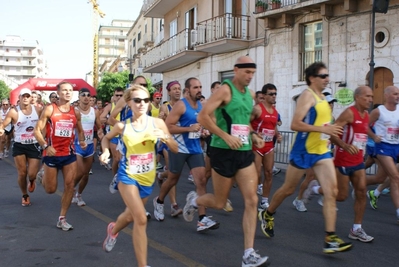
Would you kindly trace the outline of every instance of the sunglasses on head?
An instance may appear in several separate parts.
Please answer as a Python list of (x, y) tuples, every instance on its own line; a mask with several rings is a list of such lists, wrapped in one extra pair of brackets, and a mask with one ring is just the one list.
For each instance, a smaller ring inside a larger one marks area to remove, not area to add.
[(144, 99), (140, 98), (134, 98), (132, 99), (135, 103), (140, 104), (143, 100), (144, 102), (145, 103), (149, 103), (150, 99), (151, 98), (142, 98)]
[(81, 93), (80, 96), (85, 97), (90, 97), (90, 93)]
[(318, 77), (322, 79), (327, 79), (325, 78), (329, 77), (329, 74), (318, 74), (313, 76)]

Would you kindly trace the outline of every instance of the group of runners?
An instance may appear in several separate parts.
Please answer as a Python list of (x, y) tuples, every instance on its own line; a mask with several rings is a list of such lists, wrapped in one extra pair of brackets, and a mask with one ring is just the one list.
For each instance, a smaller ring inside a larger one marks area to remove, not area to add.
[[(18, 170), (18, 182), (22, 195), (22, 207), (31, 205), (29, 193), (36, 189), (35, 179), (39, 180), (48, 194), (57, 191), (57, 176), (60, 169), (63, 175), (64, 189), (61, 200), (61, 209), (56, 226), (66, 232), (74, 228), (65, 218), (71, 203), (84, 206), (82, 194), (87, 184), (97, 145), (95, 140), (101, 140), (100, 164), (112, 166), (111, 192), (119, 192), (127, 208), (108, 226), (103, 248), (108, 253), (114, 248), (119, 232), (133, 222), (133, 243), (138, 266), (147, 267), (147, 221), (150, 215), (145, 206), (156, 180), (160, 186), (159, 195), (153, 198), (153, 216), (160, 222), (165, 219), (164, 199), (169, 195), (171, 208), (170, 214), (174, 217), (182, 214), (185, 220), (191, 222), (198, 211), (197, 232), (218, 229), (221, 224), (206, 214), (212, 209), (234, 210), (228, 196), (231, 189), (236, 184), (242, 194), (245, 206), (242, 222), (244, 239), (243, 267), (263, 265), (269, 258), (257, 253), (253, 247), (258, 218), (263, 232), (268, 237), (274, 237), (274, 214), (283, 200), (293, 193), (306, 172), (308, 177), (301, 188), (309, 187), (294, 200), (294, 206), (300, 211), (305, 211), (304, 200), (312, 194), (322, 194), (326, 233), (323, 252), (331, 253), (348, 250), (353, 245), (340, 239), (335, 231), (337, 214), (336, 201), (347, 199), (350, 181), (355, 192), (354, 221), (347, 237), (364, 242), (371, 242), (374, 238), (366, 234), (361, 224), (368, 196), (376, 204), (381, 188), (367, 192), (367, 185), (378, 183), (390, 184), (392, 197), (399, 219), (398, 172), (395, 166), (399, 150), (399, 114), (395, 111), (399, 100), (399, 89), (393, 86), (385, 88), (385, 104), (368, 113), (374, 95), (368, 86), (360, 86), (354, 92), (354, 105), (344, 110), (334, 122), (330, 104), (334, 98), (322, 94), (329, 82), (328, 68), (321, 62), (313, 63), (304, 71), (308, 87), (297, 99), (297, 106), (290, 127), (296, 132), (284, 184), (270, 197), (274, 164), (274, 144), (283, 140), (278, 130), (279, 116), (276, 107), (277, 87), (267, 83), (256, 96), (248, 87), (256, 71), (256, 65), (250, 57), (242, 56), (234, 63), (234, 79), (213, 83), (209, 99), (203, 101), (201, 80), (192, 77), (185, 80), (182, 99), (182, 87), (178, 81), (171, 81), (166, 85), (169, 101), (161, 105), (162, 95), (158, 92), (150, 96), (145, 77), (137, 76), (128, 89), (116, 88), (110, 104), (102, 108), (85, 87), (80, 90), (78, 103), (72, 106), (73, 85), (62, 81), (47, 106), (32, 105), (32, 92), (28, 89), (21, 89), (18, 104), (7, 111), (0, 124), (0, 136), (14, 135), (12, 154)], [(182, 210), (176, 200), (176, 186), (186, 162), (189, 168), (196, 190), (188, 193)], [(379, 166), (377, 176), (367, 181), (364, 160), (368, 135), (376, 144), (370, 155)], [(206, 192), (207, 182), (212, 176), (213, 193)], [(160, 154), (164, 157), (165, 167), (160, 166)], [(109, 131), (103, 132), (105, 123), (110, 126)], [(335, 145), (335, 151), (331, 151), (331, 143)], [(254, 99), (261, 98), (254, 106)], [(257, 192), (262, 196), (259, 202)]]

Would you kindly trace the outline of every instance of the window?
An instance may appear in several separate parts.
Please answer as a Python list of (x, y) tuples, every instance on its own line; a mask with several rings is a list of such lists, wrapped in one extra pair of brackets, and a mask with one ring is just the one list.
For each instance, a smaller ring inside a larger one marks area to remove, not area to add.
[(136, 47), (136, 39), (134, 39), (133, 42), (132, 46), (135, 47)]
[(145, 30), (144, 30), (146, 34), (147, 32), (147, 24), (145, 24)]
[(123, 30), (120, 30), (120, 35), (124, 35)]
[(221, 81), (223, 81), (227, 79), (232, 80), (234, 76), (234, 71), (224, 71), (226, 72), (222, 72), (220, 73)]
[(304, 80), (305, 76), (304, 72), (307, 67), (311, 64), (317, 61), (322, 61), (322, 23), (323, 22), (319, 21), (314, 23), (304, 24), (302, 30), (303, 33), (302, 38), (302, 47), (300, 55), (301, 64), (299, 76), (299, 80)]
[(9, 62), (9, 60), (10, 59), (6, 58), (6, 62)]
[(108, 45), (110, 44), (110, 38), (105, 38), (105, 44)]
[(138, 35), (137, 40), (140, 41), (141, 39), (141, 32), (139, 32)]

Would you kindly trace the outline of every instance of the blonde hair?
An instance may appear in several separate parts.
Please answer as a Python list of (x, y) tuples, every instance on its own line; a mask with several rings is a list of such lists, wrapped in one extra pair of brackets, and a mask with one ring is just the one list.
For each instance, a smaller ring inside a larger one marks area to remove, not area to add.
[(150, 94), (147, 88), (144, 87), (140, 85), (134, 84), (133, 84), (126, 90), (125, 91), (123, 97), (126, 103), (132, 99), (131, 94), (132, 92), (140, 90), (145, 91), (147, 95), (149, 99), (150, 98)]

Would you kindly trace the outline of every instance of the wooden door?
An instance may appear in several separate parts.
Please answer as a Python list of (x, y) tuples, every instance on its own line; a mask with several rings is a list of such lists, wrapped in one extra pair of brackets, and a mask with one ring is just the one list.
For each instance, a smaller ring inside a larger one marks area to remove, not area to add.
[(373, 100), (373, 104), (383, 104), (384, 100), (384, 89), (388, 86), (394, 85), (393, 84), (393, 74), (391, 70), (387, 68), (382, 67), (380, 68), (376, 68), (374, 71), (374, 81), (373, 92), (374, 96)]

